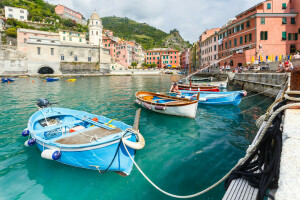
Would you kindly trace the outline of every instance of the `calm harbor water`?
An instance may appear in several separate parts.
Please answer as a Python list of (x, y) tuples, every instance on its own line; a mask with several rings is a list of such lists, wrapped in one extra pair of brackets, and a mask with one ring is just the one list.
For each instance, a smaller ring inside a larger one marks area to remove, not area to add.
[[(141, 90), (157, 92), (167, 91), (172, 81), (172, 76), (137, 76), (77, 78), (77, 82), (65, 82), (65, 79), (58, 82), (44, 83), (41, 78), (17, 79), (15, 83), (5, 84), (0, 84), (0, 175), (0, 199), (61, 199), (65, 200), (82, 199), (144, 199), (173, 199), (162, 194), (151, 186), (134, 167), (130, 176), (124, 177), (112, 172), (99, 175), (97, 171), (75, 168), (52, 161), (42, 159), (38, 150), (34, 147), (25, 148), (23, 144), (26, 139), (21, 136), (21, 132), (26, 127), (28, 119), (37, 110), (35, 106), (37, 98), (47, 98), (53, 102), (59, 101), (59, 106), (103, 115), (123, 121), (128, 124), (132, 124), (135, 112), (138, 107), (133, 104), (135, 97), (135, 92)], [(195, 120), (192, 119), (162, 115), (143, 109), (141, 114), (140, 131), (146, 139), (146, 145), (144, 149), (137, 151), (135, 160), (149, 177), (159, 186), (170, 193), (185, 195), (195, 193), (206, 188), (225, 175), (245, 153), (246, 149), (256, 134), (255, 119), (266, 111), (272, 100), (259, 95), (243, 100), (239, 106), (221, 106), (217, 107), (205, 106), (200, 106)], [(206, 194), (193, 199), (221, 199), (224, 194), (224, 184), (222, 184)], [(253, 106), (252, 110), (243, 114), (233, 115)], [(256, 105), (263, 101), (263, 105)]]

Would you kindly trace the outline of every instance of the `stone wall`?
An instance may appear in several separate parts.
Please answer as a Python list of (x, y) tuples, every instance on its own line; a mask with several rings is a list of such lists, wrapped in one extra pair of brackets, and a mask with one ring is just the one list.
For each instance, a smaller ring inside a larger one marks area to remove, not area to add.
[(1, 46), (0, 51), (0, 74), (25, 74), (28, 72), (27, 63), (27, 56), (22, 53), (18, 51), (13, 47), (9, 47)]
[(285, 74), (279, 73), (236, 73), (233, 79), (233, 84), (237, 84), (243, 87), (243, 89), (251, 91), (258, 92), (263, 94), (267, 96), (276, 96), (281, 88), (285, 82), (286, 78)]
[(101, 73), (99, 65), (99, 63), (83, 62), (61, 62), (60, 64), (60, 68), (59, 68), (63, 75), (64, 74), (97, 74)]

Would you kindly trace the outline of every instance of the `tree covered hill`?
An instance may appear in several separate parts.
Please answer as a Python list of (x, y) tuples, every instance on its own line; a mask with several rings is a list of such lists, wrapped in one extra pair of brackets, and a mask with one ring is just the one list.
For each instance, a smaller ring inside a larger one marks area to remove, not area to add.
[[(182, 50), (191, 46), (188, 42), (184, 41), (177, 30), (173, 30), (168, 34), (145, 23), (139, 23), (127, 18), (114, 17), (102, 17), (103, 28), (108, 29), (113, 31), (115, 36), (128, 40), (134, 40), (143, 46), (143, 48), (147, 50), (156, 47), (170, 47), (178, 50)], [(3, 6), (9, 6), (27, 9), (29, 12), (28, 20), (35, 21), (42, 21), (48, 23), (41, 27), (35, 27), (34, 25), (12, 19), (5, 21), (11, 27), (6, 30), (6, 34), (12, 37), (16, 37), (17, 28), (24, 28), (56, 32), (60, 29), (82, 32), (88, 32), (88, 26), (83, 26), (72, 20), (61, 19), (55, 12), (55, 5), (50, 4), (42, 0), (0, 0), (0, 11), (0, 15), (4, 15)]]

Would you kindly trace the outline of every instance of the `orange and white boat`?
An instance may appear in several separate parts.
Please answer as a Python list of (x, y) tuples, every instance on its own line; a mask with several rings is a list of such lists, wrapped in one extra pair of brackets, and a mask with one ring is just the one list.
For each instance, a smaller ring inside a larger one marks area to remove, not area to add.
[(198, 104), (198, 100), (193, 100), (175, 97), (159, 94), (150, 92), (140, 91), (136, 93), (136, 98), (135, 103), (149, 110), (160, 113), (165, 114), (179, 116), (193, 118), (195, 118), (197, 112)]

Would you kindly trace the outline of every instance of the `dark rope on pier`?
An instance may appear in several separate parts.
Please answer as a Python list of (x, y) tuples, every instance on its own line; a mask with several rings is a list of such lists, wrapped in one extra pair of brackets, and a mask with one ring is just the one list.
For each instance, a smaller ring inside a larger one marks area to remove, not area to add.
[[(267, 193), (267, 189), (274, 189), (278, 188), (278, 184), (280, 165), (280, 160), (282, 149), (282, 130), (281, 128), (282, 118), (285, 112), (283, 111), (277, 115), (272, 122), (272, 126), (268, 128), (262, 140), (258, 145), (256, 149), (246, 161), (241, 165), (236, 168), (225, 181), (225, 189), (227, 190), (232, 180), (240, 178), (247, 180), (252, 187), (259, 189), (257, 199), (259, 200), (263, 200), (265, 196), (270, 198), (274, 200), (274, 197)], [(285, 105), (287, 101), (286, 100), (281, 102), (275, 107), (274, 106), (274, 111), (281, 107)]]

